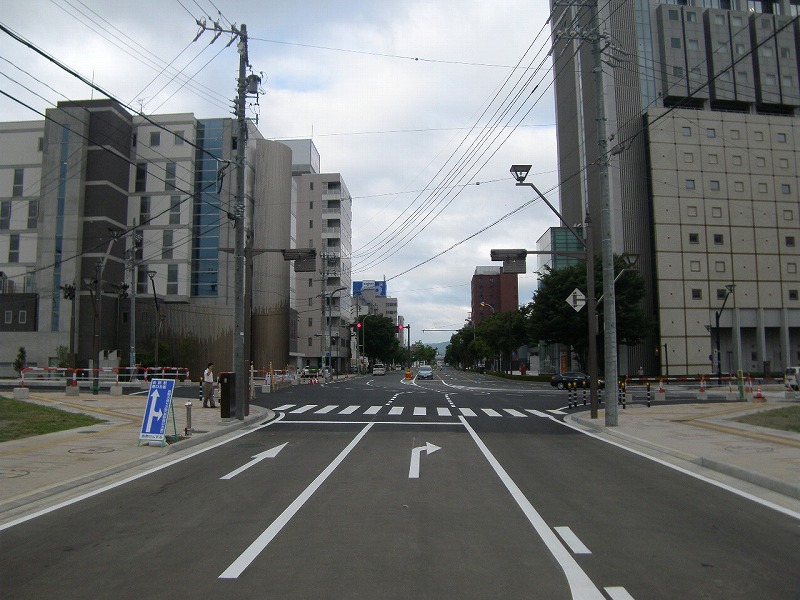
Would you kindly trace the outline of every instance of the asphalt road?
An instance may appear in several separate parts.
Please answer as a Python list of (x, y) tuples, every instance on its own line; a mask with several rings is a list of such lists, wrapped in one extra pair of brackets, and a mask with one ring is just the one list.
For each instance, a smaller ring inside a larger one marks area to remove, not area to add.
[(360, 378), (325, 386), (300, 386), (262, 397), (260, 402), (279, 413), (279, 419), (150, 475), (4, 531), (0, 536), (0, 593), (7, 598), (100, 598), (181, 597), (306, 599), (311, 598), (544, 598), (647, 598), (794, 598), (800, 597), (800, 576), (796, 567), (800, 528), (791, 518), (577, 431), (561, 422), (567, 394), (543, 386), (536, 389), (444, 369), (433, 382), (403, 382), (401, 374)]

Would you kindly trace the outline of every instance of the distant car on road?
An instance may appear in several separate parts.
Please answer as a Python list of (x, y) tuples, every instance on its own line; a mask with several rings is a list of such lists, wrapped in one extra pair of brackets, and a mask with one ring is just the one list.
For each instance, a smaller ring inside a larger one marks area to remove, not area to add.
[(434, 376), (433, 375), (433, 369), (427, 365), (423, 365), (419, 367), (417, 374), (417, 379), (429, 379), (433, 380)]
[[(578, 371), (567, 371), (562, 373), (554, 375), (551, 379), (551, 385), (559, 389), (566, 389), (568, 385), (574, 385), (574, 387), (584, 388), (588, 388), (590, 384), (590, 379), (588, 374)], [(603, 380), (598, 379), (598, 388), (603, 388), (604, 384)]]
[(384, 364), (380, 363), (375, 363), (373, 366), (372, 372), (373, 376), (378, 375), (386, 375), (386, 368)]

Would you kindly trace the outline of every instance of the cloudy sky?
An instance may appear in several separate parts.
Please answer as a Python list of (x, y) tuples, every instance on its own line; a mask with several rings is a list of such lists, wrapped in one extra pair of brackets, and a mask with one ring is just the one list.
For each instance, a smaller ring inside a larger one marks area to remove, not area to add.
[[(147, 113), (193, 112), (199, 118), (229, 117), (238, 69), (236, 43), (227, 49), (228, 34), (209, 45), (214, 35), (208, 31), (192, 42), (199, 30), (196, 19), (248, 25), (252, 70), (263, 75), (263, 93), (250, 115), (258, 114), (258, 128), (267, 139), (313, 138), (321, 156), (322, 171), (341, 173), (353, 197), (353, 280), (387, 279), (389, 295), (398, 297), (399, 312), (412, 327), (412, 339), (430, 343), (444, 341), (466, 321), (470, 310), (470, 281), (476, 266), (491, 265), (490, 248), (532, 248), (548, 227), (558, 225), (555, 215), (526, 188), (516, 188), (508, 170), (512, 163), (533, 163), (532, 181), (558, 205), (555, 121), (550, 70), (547, 2), (526, 0), (343, 0), (141, 0), (133, 2), (98, 0), (32, 0), (5, 4), (0, 23), (90, 79), (123, 103)], [(5, 34), (0, 32), (0, 90), (41, 112), (63, 99), (99, 98), (98, 93)], [(0, 121), (41, 119), (40, 114), (0, 95)], [(535, 257), (530, 257), (528, 274), (520, 277), (520, 305), (529, 302), (535, 285)]]

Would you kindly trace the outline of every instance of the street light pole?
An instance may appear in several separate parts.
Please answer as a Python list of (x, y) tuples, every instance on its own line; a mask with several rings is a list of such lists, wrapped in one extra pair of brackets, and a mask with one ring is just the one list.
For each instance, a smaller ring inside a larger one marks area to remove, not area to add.
[(717, 357), (716, 366), (718, 384), (721, 384), (721, 342), (720, 321), (720, 317), (724, 309), (729, 296), (734, 292), (735, 284), (728, 284), (726, 287), (726, 293), (721, 308), (715, 312), (715, 340)]
[(148, 275), (150, 279), (152, 287), (157, 320), (156, 326), (154, 358), (154, 367), (158, 367), (159, 359), (159, 333), (161, 320), (160, 316), (160, 312), (154, 279), (156, 272), (154, 271), (148, 271)]

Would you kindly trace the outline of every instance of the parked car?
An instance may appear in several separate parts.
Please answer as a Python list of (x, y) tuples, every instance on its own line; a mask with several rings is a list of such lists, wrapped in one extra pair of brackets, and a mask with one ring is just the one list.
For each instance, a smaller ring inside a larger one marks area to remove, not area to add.
[(386, 375), (386, 368), (384, 364), (380, 363), (375, 363), (373, 366), (372, 372), (373, 376), (378, 375)]
[(433, 369), (427, 365), (423, 365), (418, 368), (417, 374), (417, 379), (429, 379), (433, 380), (434, 376), (433, 375)]
[[(590, 384), (590, 379), (588, 374), (578, 371), (567, 371), (554, 375), (551, 379), (551, 385), (559, 389), (566, 389), (568, 385), (574, 384), (575, 387), (582, 388), (588, 388)], [(598, 388), (604, 388), (604, 381), (598, 378)]]

